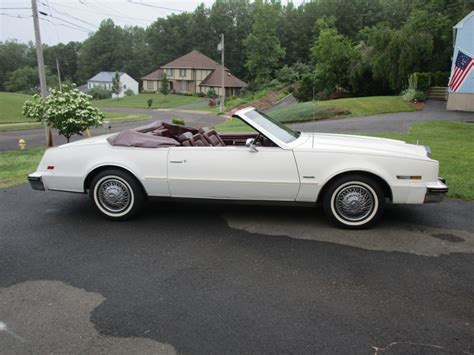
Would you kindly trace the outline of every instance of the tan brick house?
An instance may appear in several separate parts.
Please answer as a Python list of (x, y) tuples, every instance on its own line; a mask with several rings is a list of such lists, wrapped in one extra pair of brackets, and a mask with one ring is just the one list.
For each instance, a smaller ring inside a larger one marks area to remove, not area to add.
[[(170, 89), (176, 92), (187, 93), (202, 93), (206, 94), (210, 88), (214, 89), (217, 95), (221, 95), (221, 90), (222, 66), (218, 63), (196, 50), (193, 51), (162, 66), (153, 72), (142, 77), (143, 91), (148, 92), (156, 92), (160, 90), (163, 75), (165, 72), (170, 83)], [(238, 96), (242, 88), (248, 85), (231, 73), (226, 67), (224, 71), (225, 79), (224, 77), (225, 96)]]

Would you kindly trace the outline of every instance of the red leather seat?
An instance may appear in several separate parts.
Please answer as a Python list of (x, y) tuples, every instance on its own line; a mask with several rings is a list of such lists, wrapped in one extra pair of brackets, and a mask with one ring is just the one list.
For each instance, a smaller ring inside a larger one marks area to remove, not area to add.
[(193, 135), (191, 132), (185, 132), (178, 137), (178, 141), (180, 142), (182, 146), (210, 146), (210, 145), (204, 137), (199, 133)]
[(207, 127), (202, 127), (199, 131), (209, 144), (213, 146), (225, 146), (225, 143), (216, 131)]

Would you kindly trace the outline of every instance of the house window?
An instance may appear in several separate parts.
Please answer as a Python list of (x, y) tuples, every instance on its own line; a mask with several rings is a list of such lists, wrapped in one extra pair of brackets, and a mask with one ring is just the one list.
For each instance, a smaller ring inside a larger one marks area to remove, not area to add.
[(123, 88), (125, 91), (127, 88), (127, 87), (124, 83)]
[(166, 75), (169, 77), (173, 76), (173, 69), (166, 69)]
[(185, 77), (186, 75), (186, 69), (179, 69), (179, 73), (180, 77)]
[(146, 88), (149, 90), (153, 90), (153, 81), (149, 80), (147, 81), (146, 82)]

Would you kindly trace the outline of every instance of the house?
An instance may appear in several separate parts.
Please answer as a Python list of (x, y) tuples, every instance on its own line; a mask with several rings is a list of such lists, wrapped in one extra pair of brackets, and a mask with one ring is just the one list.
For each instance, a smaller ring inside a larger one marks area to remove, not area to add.
[[(222, 65), (196, 50), (193, 51), (162, 66), (158, 69), (142, 78), (143, 84), (143, 90), (149, 92), (156, 92), (160, 90), (162, 78), (165, 72), (170, 84), (170, 89), (176, 92), (184, 93), (207, 94), (208, 90), (213, 88), (217, 95), (222, 95)], [(226, 68), (224, 68), (224, 78), (225, 96), (238, 96), (242, 88), (246, 87), (247, 84), (235, 76)]]
[[(96, 87), (101, 87), (112, 91), (112, 84), (114, 75), (115, 77), (115, 72), (102, 71), (98, 73), (87, 81), (87, 87), (89, 90)], [(121, 89), (120, 93), (117, 95), (113, 95), (113, 97), (122, 97), (125, 95), (125, 91), (132, 90), (134, 94), (139, 94), (139, 83), (126, 73), (122, 72), (119, 72)]]
[[(450, 79), (450, 84), (448, 90), (448, 98), (447, 109), (451, 110), (474, 111), (474, 11), (473, 11), (457, 24), (453, 27), (453, 38), (454, 48)], [(459, 65), (465, 68), (463, 75), (459, 75)]]

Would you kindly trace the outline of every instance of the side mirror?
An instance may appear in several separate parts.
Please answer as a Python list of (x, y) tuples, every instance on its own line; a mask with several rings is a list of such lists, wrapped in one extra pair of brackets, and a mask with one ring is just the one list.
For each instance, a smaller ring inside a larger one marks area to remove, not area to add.
[(253, 138), (248, 138), (246, 141), (246, 146), (250, 148), (250, 152), (258, 152), (258, 151), (255, 144), (255, 139)]

